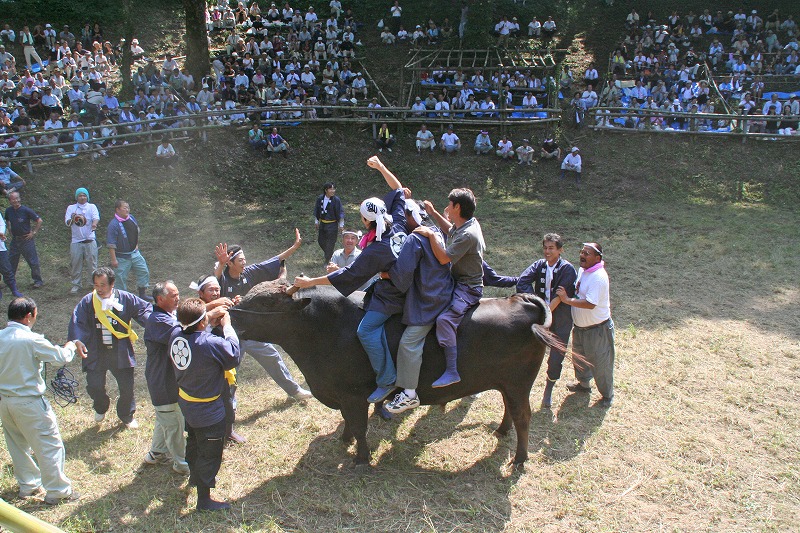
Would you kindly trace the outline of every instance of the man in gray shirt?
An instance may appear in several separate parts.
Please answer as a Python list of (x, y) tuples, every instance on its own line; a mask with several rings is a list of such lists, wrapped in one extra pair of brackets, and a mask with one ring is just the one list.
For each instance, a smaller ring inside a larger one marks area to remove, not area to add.
[(428, 237), (434, 254), (441, 264), (451, 263), (451, 274), (455, 282), (455, 286), (451, 302), (447, 309), (439, 315), (436, 321), (437, 340), (444, 350), (446, 362), (446, 369), (444, 374), (431, 385), (435, 387), (443, 387), (459, 382), (460, 377), (457, 371), (457, 329), (465, 314), (480, 301), (483, 291), (483, 257), (485, 245), (480, 224), (473, 216), (476, 205), (474, 194), (469, 188), (453, 189), (448, 196), (449, 202), (444, 216), (437, 212), (430, 202), (425, 201), (425, 209), (443, 232), (447, 234), (446, 248), (442, 246), (434, 237), (434, 230), (421, 226), (413, 231)]

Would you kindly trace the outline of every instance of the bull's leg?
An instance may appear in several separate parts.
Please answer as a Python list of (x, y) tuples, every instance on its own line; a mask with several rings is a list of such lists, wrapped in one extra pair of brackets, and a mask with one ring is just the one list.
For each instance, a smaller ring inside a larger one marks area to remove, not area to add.
[(517, 439), (517, 445), (515, 457), (512, 462), (514, 466), (522, 466), (528, 457), (528, 444), (529, 428), (531, 416), (531, 409), (529, 399), (530, 388), (527, 392), (518, 390), (510, 391), (503, 396), (508, 399), (507, 410), (510, 409), (511, 418), (516, 429)]
[(512, 417), (510, 411), (508, 399), (506, 393), (503, 391), (501, 391), (502, 396), (504, 405), (504, 413), (503, 418), (499, 426), (495, 431), (495, 435), (499, 438), (505, 437), (512, 425)]
[(353, 441), (354, 437), (353, 433), (346, 419), (345, 418), (343, 431), (340, 439), (346, 444), (350, 444)]
[(370, 453), (366, 437), (368, 424), (368, 404), (365, 398), (355, 398), (342, 403), (341, 411), (345, 421), (345, 430), (349, 432), (356, 440), (356, 452), (355, 465), (369, 465), (369, 459)]

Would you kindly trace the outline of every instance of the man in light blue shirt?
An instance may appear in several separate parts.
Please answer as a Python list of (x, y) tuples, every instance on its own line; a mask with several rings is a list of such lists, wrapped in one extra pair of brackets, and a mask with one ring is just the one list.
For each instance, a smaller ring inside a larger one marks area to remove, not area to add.
[(64, 473), (65, 451), (56, 419), (49, 402), (43, 396), (46, 386), (41, 374), (44, 363), (66, 364), (72, 360), (76, 352), (76, 344), (70, 340), (62, 347), (51, 344), (43, 335), (31, 332), (38, 314), (35, 302), (27, 297), (13, 299), (8, 309), (8, 326), (0, 332), (0, 417), (7, 446), (14, 468), (14, 474), (20, 486), (19, 497), (26, 498), (46, 490), (44, 502), (51, 505), (79, 499), (80, 495), (73, 490), (71, 482)]

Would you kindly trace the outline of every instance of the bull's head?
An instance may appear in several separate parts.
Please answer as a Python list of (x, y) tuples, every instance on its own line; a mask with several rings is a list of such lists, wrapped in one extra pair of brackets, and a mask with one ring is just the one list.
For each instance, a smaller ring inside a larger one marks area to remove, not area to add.
[(250, 290), (238, 305), (230, 309), (232, 324), (242, 339), (259, 341), (269, 339), (274, 342), (278, 342), (276, 331), (287, 328), (298, 316), (300, 312), (310, 303), (311, 299), (297, 294), (297, 287), (291, 286), (284, 276), (276, 280), (260, 283)]

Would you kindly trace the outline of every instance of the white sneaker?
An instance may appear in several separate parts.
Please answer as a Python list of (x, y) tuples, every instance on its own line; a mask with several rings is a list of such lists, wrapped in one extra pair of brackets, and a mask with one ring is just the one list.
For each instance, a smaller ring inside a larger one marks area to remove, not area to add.
[(184, 463), (179, 463), (175, 462), (172, 466), (172, 470), (177, 473), (183, 475), (188, 475), (190, 474), (190, 470), (188, 464)]
[(80, 287), (76, 286), (72, 286), (70, 290), (70, 294), (74, 294), (73, 295), (78, 293), (80, 289)]
[(404, 393), (402, 390), (392, 401), (385, 405), (386, 410), (394, 414), (402, 413), (407, 410), (415, 408), (419, 406), (420, 402), (418, 397), (411, 398)]
[(94, 415), (94, 419), (96, 423), (99, 423), (103, 421), (105, 417), (105, 413), (99, 413), (95, 412)]
[(138, 429), (139, 427), (138, 421), (135, 419), (134, 419), (130, 422), (125, 424), (126, 428), (131, 429)]
[(313, 394), (309, 391), (305, 389), (301, 388), (300, 387), (299, 391), (291, 396), (294, 399), (298, 401), (302, 401), (307, 400), (313, 398)]

